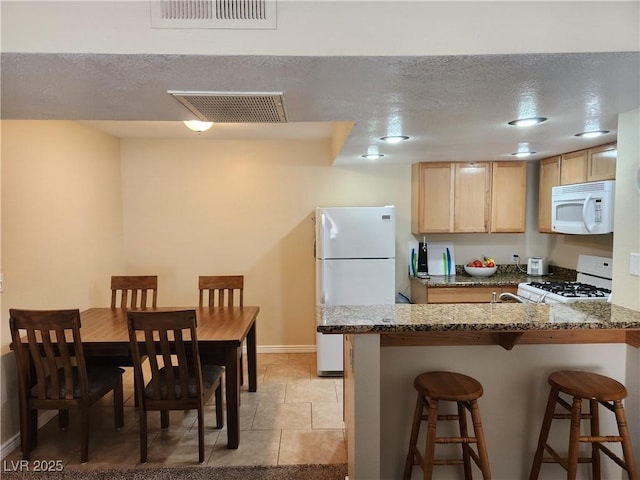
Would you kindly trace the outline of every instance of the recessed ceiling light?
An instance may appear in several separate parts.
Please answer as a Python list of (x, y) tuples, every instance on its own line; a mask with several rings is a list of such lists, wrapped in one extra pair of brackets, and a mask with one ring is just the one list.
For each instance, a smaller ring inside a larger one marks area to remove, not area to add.
[(383, 157), (385, 155), (378, 153), (371, 153), (367, 154), (361, 155), (361, 157), (370, 160), (375, 160)]
[(547, 118), (543, 117), (529, 117), (531, 118), (527, 118), (519, 119), (508, 122), (509, 125), (523, 127), (535, 125), (543, 122), (547, 120)]
[(517, 152), (510, 154), (513, 156), (515, 156), (519, 158), (527, 157), (532, 155), (536, 153), (537, 152), (529, 151), (523, 151), (521, 152)]
[(583, 138), (593, 138), (601, 136), (610, 133), (610, 131), (606, 130), (597, 130), (595, 131), (591, 131), (583, 132), (575, 134), (575, 136)]
[(211, 128), (214, 122), (208, 122), (197, 120), (188, 120), (183, 122), (187, 128), (199, 133), (207, 130)]
[(389, 136), (384, 136), (379, 139), (387, 143), (393, 144), (401, 142), (410, 138), (410, 137), (403, 135), (393, 135)]

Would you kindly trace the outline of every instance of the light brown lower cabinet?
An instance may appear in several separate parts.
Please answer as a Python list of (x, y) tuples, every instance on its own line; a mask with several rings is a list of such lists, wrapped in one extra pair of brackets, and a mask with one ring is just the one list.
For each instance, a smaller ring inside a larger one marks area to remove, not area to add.
[(517, 285), (503, 286), (471, 286), (449, 287), (428, 287), (417, 281), (411, 280), (411, 301), (418, 304), (435, 303), (490, 303), (492, 298), (493, 292), (495, 292), (497, 297), (504, 292), (516, 294), (517, 290)]

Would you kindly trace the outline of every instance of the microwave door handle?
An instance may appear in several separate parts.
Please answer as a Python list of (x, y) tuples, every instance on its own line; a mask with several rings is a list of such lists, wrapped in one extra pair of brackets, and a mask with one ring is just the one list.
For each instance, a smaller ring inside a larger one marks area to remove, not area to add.
[(582, 220), (585, 228), (590, 234), (592, 231), (592, 227), (587, 221), (587, 211), (588, 205), (592, 198), (592, 194), (588, 194), (584, 201), (582, 212)]

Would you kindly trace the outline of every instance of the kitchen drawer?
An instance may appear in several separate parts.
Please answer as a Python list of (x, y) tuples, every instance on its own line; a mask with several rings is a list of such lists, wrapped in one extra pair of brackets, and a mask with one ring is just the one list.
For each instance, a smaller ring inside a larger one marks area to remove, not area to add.
[(419, 294), (423, 292), (415, 291), (412, 287), (412, 301), (415, 303), (487, 303), (491, 302), (492, 294), (495, 291), (497, 296), (504, 292), (517, 293), (517, 285), (512, 286), (473, 286), (451, 287), (423, 287), (424, 291), (424, 295)]

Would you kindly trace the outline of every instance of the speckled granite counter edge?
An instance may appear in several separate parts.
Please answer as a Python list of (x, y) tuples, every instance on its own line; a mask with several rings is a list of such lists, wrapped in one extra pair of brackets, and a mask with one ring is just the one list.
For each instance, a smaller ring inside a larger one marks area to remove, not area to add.
[(610, 329), (640, 329), (640, 312), (604, 302), (583, 301), (567, 304), (442, 304), (358, 306), (324, 306), (316, 307), (317, 331), (323, 333), (347, 334), (355, 333), (445, 332), (503, 331), (587, 330)]

